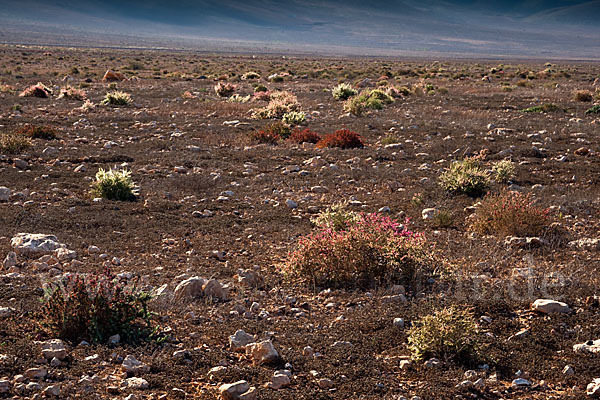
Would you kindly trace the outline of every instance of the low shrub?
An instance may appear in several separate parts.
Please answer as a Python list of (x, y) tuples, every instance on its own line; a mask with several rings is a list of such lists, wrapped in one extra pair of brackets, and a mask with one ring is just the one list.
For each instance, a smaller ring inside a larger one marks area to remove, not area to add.
[(382, 145), (386, 145), (400, 143), (402, 142), (402, 139), (396, 135), (394, 134), (387, 134), (381, 141)]
[(534, 106), (521, 110), (521, 112), (526, 113), (543, 113), (554, 112), (560, 110), (560, 108), (556, 105), (552, 103), (545, 103), (545, 104), (538, 106)]
[(300, 144), (303, 143), (316, 143), (321, 140), (321, 136), (316, 132), (312, 131), (308, 128), (301, 130), (296, 127), (288, 139), (291, 142)]
[(268, 91), (258, 91), (253, 94), (253, 100), (258, 101), (270, 101), (271, 99), (271, 93)]
[(272, 132), (268, 132), (263, 130), (257, 130), (249, 133), (249, 138), (254, 142), (266, 144), (276, 144), (281, 141), (282, 137), (277, 134)]
[(91, 274), (71, 273), (63, 275), (57, 280), (44, 286), (44, 296), (40, 315), (42, 325), (51, 335), (76, 343), (85, 340), (92, 343), (105, 343), (110, 336), (118, 334), (122, 341), (132, 343), (155, 337), (157, 329), (152, 326), (153, 315), (148, 309), (149, 294), (137, 289), (135, 284), (125, 285), (119, 282), (116, 276), (107, 269), (103, 272)]
[(22, 134), (16, 133), (0, 133), (0, 154), (16, 154), (21, 152), (31, 147), (32, 143), (30, 139)]
[(116, 170), (110, 169), (107, 171), (101, 168), (100, 168), (95, 177), (96, 179), (92, 184), (92, 194), (98, 197), (105, 198), (109, 200), (130, 201), (134, 201), (136, 198), (136, 190), (131, 177), (131, 172), (125, 169), (121, 170)]
[(47, 98), (52, 95), (52, 90), (39, 81), (36, 85), (29, 86), (29, 87), (19, 94), (19, 97), (30, 97)]
[(343, 129), (335, 131), (334, 133), (325, 135), (316, 145), (317, 148), (339, 148), (343, 149), (360, 148), (364, 147), (364, 143), (362, 138), (358, 133), (351, 131), (347, 129)]
[(227, 97), (231, 96), (236, 89), (237, 87), (236, 85), (226, 82), (219, 82), (214, 86), (214, 90), (217, 95), (221, 97)]
[(348, 211), (347, 208), (346, 203), (339, 203), (330, 207), (325, 211), (321, 213), (310, 221), (321, 229), (330, 229), (334, 231), (341, 231), (347, 229), (352, 225), (358, 222), (360, 214), (352, 211)]
[(132, 99), (129, 94), (121, 91), (113, 91), (106, 94), (104, 99), (100, 102), (103, 105), (122, 106), (126, 106), (132, 103)]
[(275, 92), (271, 93), (269, 103), (266, 107), (254, 110), (252, 116), (256, 119), (266, 119), (281, 118), (284, 114), (299, 110), (300, 105), (297, 101), (297, 97), (291, 93), (286, 91), (282, 91), (280, 92)]
[[(320, 287), (353, 287), (368, 288), (393, 282), (409, 284), (421, 273), (427, 258), (426, 241), (421, 234), (410, 231), (403, 225), (388, 217), (373, 212), (373, 214), (360, 214), (341, 220), (336, 216), (323, 217), (316, 231), (300, 239), (296, 248), (289, 255), (285, 268), (291, 276)], [(331, 228), (332, 224), (337, 230)]]
[(83, 101), (87, 99), (87, 95), (84, 90), (70, 87), (66, 87), (68, 88), (61, 88), (58, 98), (60, 99), (62, 98)]
[(596, 105), (595, 105), (587, 110), (586, 110), (585, 114), (600, 114), (600, 104)]
[(257, 74), (259, 73), (252, 71), (251, 71), (244, 73), (241, 77), (242, 80), (251, 80), (260, 79), (260, 74)]
[(293, 126), (294, 126), (302, 124), (306, 119), (306, 114), (303, 112), (290, 111), (292, 112), (285, 113), (282, 117), (283, 124), (284, 123), (288, 125)]
[(235, 94), (230, 97), (229, 96), (228, 102), (235, 103), (246, 103), (251, 100), (251, 96), (250, 95), (244, 96), (237, 94)]
[(440, 228), (448, 228), (452, 226), (454, 222), (454, 217), (451, 211), (447, 210), (440, 210), (434, 214), (432, 222), (435, 227)]
[(470, 157), (460, 161), (455, 161), (440, 175), (439, 182), (443, 189), (451, 193), (462, 193), (474, 197), (480, 196), (486, 192), (490, 182), (490, 176), (483, 166), (480, 157)]
[(575, 101), (584, 102), (589, 102), (593, 101), (593, 93), (587, 90), (577, 90), (573, 92), (573, 97)]
[(380, 89), (375, 89), (370, 91), (362, 91), (359, 95), (349, 98), (344, 104), (344, 110), (354, 115), (359, 116), (368, 110), (378, 110), (383, 108), (384, 104), (388, 104), (394, 102), (394, 98), (382, 90)]
[(346, 100), (351, 97), (356, 95), (358, 93), (356, 89), (355, 89), (350, 85), (346, 83), (340, 83), (340, 84), (333, 88), (332, 91), (332, 96), (337, 100)]
[(265, 85), (261, 84), (257, 84), (254, 88), (254, 92), (268, 92), (268, 88)]
[(495, 176), (495, 180), (501, 183), (505, 183), (509, 181), (514, 178), (515, 174), (515, 165), (512, 161), (508, 160), (500, 160), (502, 161), (495, 162), (492, 166), (492, 170)]
[(254, 141), (261, 143), (266, 143), (273, 144), (277, 143), (282, 140), (288, 138), (291, 134), (291, 130), (290, 126), (280, 121), (276, 121), (265, 126), (266, 127), (262, 130), (255, 131), (250, 134), (250, 138)]
[(30, 138), (35, 139), (54, 140), (58, 138), (56, 130), (54, 128), (45, 125), (41, 126), (25, 125), (25, 126), (17, 130), (17, 134), (25, 135)]
[(481, 202), (476, 211), (473, 222), (470, 228), (474, 231), (483, 234), (490, 234), (502, 237), (508, 236), (529, 237), (542, 236), (550, 225), (549, 210), (541, 208), (535, 205), (531, 198), (531, 194), (523, 194), (519, 192), (505, 190), (500, 193), (487, 195)]
[(431, 315), (424, 316), (413, 325), (408, 331), (408, 346), (415, 361), (422, 361), (434, 357), (447, 361), (463, 363), (470, 363), (478, 358), (481, 346), (477, 324), (471, 311), (461, 307), (452, 306), (438, 311)]
[(390, 104), (394, 102), (394, 98), (381, 89), (375, 89), (369, 92), (369, 98), (372, 99), (376, 99), (383, 103), (384, 104)]

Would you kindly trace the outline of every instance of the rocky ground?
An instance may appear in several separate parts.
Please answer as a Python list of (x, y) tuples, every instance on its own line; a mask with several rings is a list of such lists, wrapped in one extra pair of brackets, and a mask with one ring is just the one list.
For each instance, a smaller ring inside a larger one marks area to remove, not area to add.
[[(599, 227), (598, 142), (600, 116), (584, 112), (594, 104), (573, 99), (573, 91), (598, 89), (598, 64), (449, 62), (209, 55), (184, 52), (0, 47), (0, 132), (12, 132), (26, 124), (54, 126), (58, 140), (33, 139), (32, 148), (0, 155), (0, 257), (5, 258), (0, 280), (0, 395), (7, 398), (214, 399), (435, 399), (458, 398), (514, 399), (585, 398), (600, 394), (600, 370), (598, 308)], [(412, 218), (412, 229), (425, 234), (436, 261), (420, 287), (385, 286), (361, 290), (314, 288), (286, 276), (281, 269), (299, 237), (312, 231), (311, 217), (342, 200), (358, 211), (386, 213), (398, 219)], [(40, 325), (44, 284), (67, 272), (96, 272), (108, 265), (124, 282), (139, 277), (144, 289), (156, 294), (150, 305), (167, 340), (163, 343), (124, 344), (114, 336), (106, 344), (60, 341)], [(549, 212), (564, 234), (556, 241), (478, 235), (468, 228), (477, 198), (447, 194), (438, 184), (438, 176), (453, 160), (484, 151), (490, 161), (510, 158), (516, 163), (516, 177), (506, 187), (528, 193)], [(237, 94), (252, 94), (255, 83), (294, 93), (309, 120), (304, 125), (322, 134), (346, 127), (361, 134), (368, 146), (361, 149), (317, 149), (314, 145), (256, 144), (248, 134), (270, 122), (250, 117), (257, 103), (229, 103), (212, 91), (218, 77), (238, 85)], [(473, 309), (485, 351), (471, 366), (444, 360), (412, 361), (405, 331), (416, 319), (452, 304)], [(329, 91), (340, 81), (373, 87), (384, 74), (392, 84), (414, 88), (429, 82), (436, 90), (408, 96), (360, 117), (349, 115)], [(93, 199), (89, 186), (99, 168), (128, 167), (140, 191), (137, 202), (123, 202)], [(57, 91), (67, 85), (84, 89), (94, 106), (82, 108), (83, 101), (56, 98), (18, 97), (22, 90), (38, 81)], [(98, 105), (112, 85), (101, 80), (107, 68), (123, 73), (127, 80), (112, 84), (131, 95), (134, 103), (124, 108)], [(434, 225), (427, 208), (451, 213), (452, 222), (442, 227)], [(553, 102), (561, 109), (550, 113), (521, 113), (522, 108)], [(263, 76), (258, 82), (238, 79), (250, 70)], [(272, 73), (283, 76), (281, 83), (267, 80)]]

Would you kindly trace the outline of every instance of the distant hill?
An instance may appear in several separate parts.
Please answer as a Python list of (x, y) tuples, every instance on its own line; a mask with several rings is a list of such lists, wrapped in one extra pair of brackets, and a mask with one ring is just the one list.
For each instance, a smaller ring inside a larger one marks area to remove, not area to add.
[(478, 0), (451, 1), (413, 0), (391, 1), (329, 0), (323, 1), (229, 0), (218, 2), (203, 0), (183, 0), (175, 2), (152, 0), (115, 1), (69, 0), (48, 1), (36, 0), (0, 1), (0, 41), (9, 42), (28, 41), (51, 44), (70, 44), (78, 40), (90, 44), (107, 45), (121, 37), (130, 44), (138, 40), (146, 45), (152, 43), (194, 48), (218, 39), (267, 48), (339, 49), (334, 51), (362, 54), (389, 54), (422, 53), (472, 55), (537, 57), (600, 58), (600, 23), (595, 19), (600, 13), (600, 0), (588, 2), (574, 1), (498, 1), (494, 3)]

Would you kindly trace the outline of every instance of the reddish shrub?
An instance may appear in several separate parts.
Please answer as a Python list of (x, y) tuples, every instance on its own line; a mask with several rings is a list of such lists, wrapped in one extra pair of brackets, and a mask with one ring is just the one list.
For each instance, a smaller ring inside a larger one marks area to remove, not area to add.
[(292, 133), (288, 140), (294, 143), (299, 143), (297, 144), (306, 143), (315, 143), (320, 142), (321, 138), (319, 134), (307, 128), (301, 130), (296, 128)]
[(524, 237), (540, 236), (548, 229), (549, 223), (549, 210), (541, 208), (535, 205), (531, 198), (530, 194), (523, 194), (518, 192), (508, 191), (504, 191), (498, 194), (487, 195), (482, 201), (475, 215), (475, 220), (471, 226), (474, 231), (485, 234), (492, 234), (502, 236), (510, 235)]
[(291, 275), (317, 286), (342, 287), (371, 287), (377, 284), (399, 281), (405, 283), (410, 283), (418, 276), (429, 258), (425, 239), (421, 234), (410, 231), (403, 225), (388, 217), (375, 213), (371, 214), (359, 214), (342, 229), (336, 230), (326, 226), (319, 226), (318, 231), (300, 239), (297, 247), (289, 256), (285, 269)]
[(351, 131), (347, 129), (342, 129), (327, 135), (320, 140), (317, 144), (317, 148), (335, 147), (345, 149), (356, 148), (360, 148), (364, 147), (364, 143), (361, 137), (358, 133)]
[(276, 144), (281, 140), (281, 136), (276, 132), (268, 130), (257, 130), (259, 131), (254, 131), (249, 134), (251, 140), (259, 143)]

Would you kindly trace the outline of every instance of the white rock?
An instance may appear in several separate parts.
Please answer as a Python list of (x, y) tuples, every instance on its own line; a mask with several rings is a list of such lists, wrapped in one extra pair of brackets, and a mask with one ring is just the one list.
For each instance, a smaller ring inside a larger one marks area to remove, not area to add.
[(229, 342), (231, 350), (237, 352), (244, 351), (247, 345), (255, 342), (255, 338), (251, 335), (242, 330), (237, 330), (234, 335), (229, 336)]
[(422, 219), (425, 220), (432, 220), (436, 214), (437, 214), (438, 210), (434, 208), (427, 208), (422, 210)]
[(140, 361), (138, 361), (135, 357), (131, 355), (127, 355), (122, 363), (122, 370), (127, 373), (133, 375), (150, 372), (150, 367)]
[(77, 252), (64, 248), (59, 248), (54, 251), (54, 254), (58, 260), (62, 262), (74, 260), (77, 256)]
[(46, 397), (56, 397), (60, 396), (60, 386), (56, 385), (50, 385), (52, 386), (48, 386), (43, 392)]
[(255, 365), (259, 365), (276, 361), (279, 359), (279, 355), (275, 348), (270, 340), (266, 340), (256, 343), (248, 344), (246, 347), (246, 354), (251, 357)]
[(526, 387), (531, 386), (531, 382), (523, 378), (517, 378), (512, 381), (512, 386), (517, 387)]
[(532, 305), (532, 310), (546, 314), (557, 313), (569, 313), (572, 311), (567, 304), (562, 302), (546, 299), (537, 299)]
[(250, 386), (248, 382), (243, 380), (237, 382), (229, 384), (224, 384), (219, 387), (219, 392), (223, 400), (235, 400), (239, 399), (242, 394), (250, 390)]
[(14, 310), (13, 308), (7, 307), (0, 307), (0, 319), (2, 318), (6, 318), (13, 314)]
[(130, 377), (132, 378), (125, 379), (122, 384), (123, 388), (127, 389), (138, 390), (144, 390), (149, 388), (149, 384), (145, 379), (137, 377)]
[(55, 235), (40, 234), (20, 233), (11, 239), (11, 245), (17, 254), (39, 254), (50, 253), (61, 247), (67, 247), (59, 242)]
[(402, 318), (394, 318), (393, 323), (394, 326), (400, 328), (404, 328), (405, 324), (404, 319)]
[(587, 385), (587, 390), (586, 388), (587, 395), (593, 398), (599, 398), (600, 396), (600, 378), (595, 378), (592, 382)]
[(577, 353), (599, 353), (600, 351), (600, 339), (596, 340), (591, 340), (585, 343), (577, 344), (576, 343), (573, 347), (573, 351)]
[(59, 360), (64, 360), (67, 356), (67, 351), (65, 345), (63, 341), (59, 339), (52, 339), (42, 343), (42, 354), (45, 358), (50, 360), (56, 358)]

